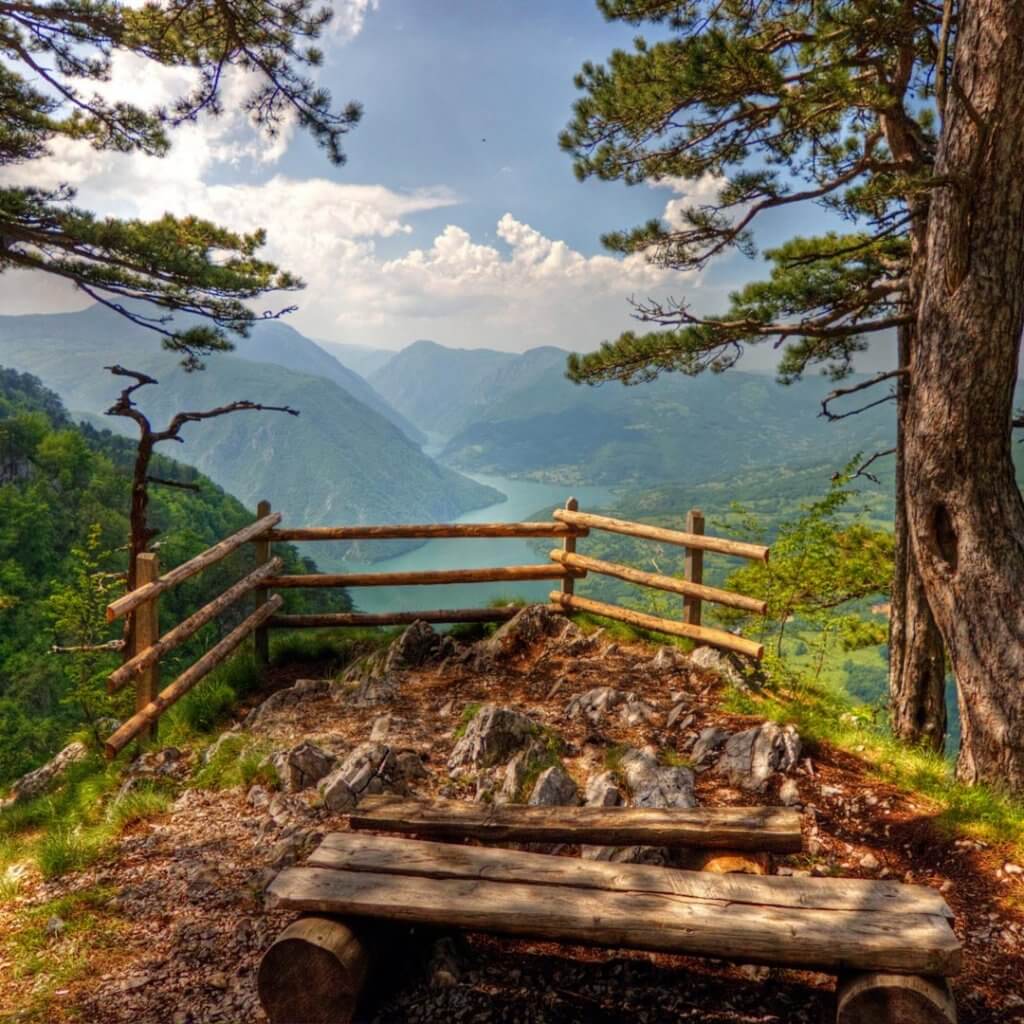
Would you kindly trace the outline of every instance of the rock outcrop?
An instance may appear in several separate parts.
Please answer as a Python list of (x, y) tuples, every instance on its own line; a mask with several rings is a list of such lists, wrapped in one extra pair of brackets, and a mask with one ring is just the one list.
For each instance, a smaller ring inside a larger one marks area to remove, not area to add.
[(42, 794), (64, 775), (72, 765), (88, 757), (88, 747), (80, 741), (74, 741), (66, 746), (47, 763), (23, 776), (12, 784), (8, 798), (0, 802), (0, 809), (20, 801), (33, 798)]
[(492, 767), (507, 760), (518, 751), (528, 746), (540, 731), (536, 722), (526, 715), (513, 709), (492, 705), (483, 705), (466, 725), (465, 731), (456, 744), (448, 760), (448, 768), (453, 771), (470, 766), (480, 768)]
[(726, 776), (732, 784), (747, 790), (758, 792), (764, 789), (770, 777), (777, 772), (786, 772), (795, 767), (799, 760), (801, 748), (800, 736), (793, 725), (782, 726), (772, 721), (767, 721), (730, 737), (725, 743), (715, 766), (716, 771)]

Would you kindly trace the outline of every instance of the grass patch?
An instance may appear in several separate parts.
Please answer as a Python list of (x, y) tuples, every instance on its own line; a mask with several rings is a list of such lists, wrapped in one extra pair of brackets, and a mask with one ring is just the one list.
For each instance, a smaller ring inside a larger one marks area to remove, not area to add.
[(692, 768), (693, 766), (691, 759), (681, 754), (676, 750), (672, 748), (664, 748), (659, 752), (658, 759), (664, 766), (676, 768), (677, 767)]
[(2, 947), (5, 959), (9, 962), (11, 980), (31, 982), (31, 994), (19, 1008), (18, 1021), (52, 1020), (48, 1007), (55, 991), (82, 976), (90, 969), (90, 957), (98, 950), (115, 947), (119, 941), (120, 921), (106, 908), (114, 892), (106, 888), (93, 888), (76, 892), (27, 909), (17, 914), (13, 926), (4, 938)]
[(250, 737), (240, 735), (230, 737), (221, 743), (213, 757), (195, 772), (190, 783), (195, 788), (218, 790), (236, 787), (248, 788), (258, 783), (269, 788), (279, 788), (279, 779), (273, 766), (267, 759), (271, 751), (270, 746), (254, 740)]
[(536, 736), (538, 742), (530, 750), (523, 769), (523, 774), (516, 790), (515, 801), (522, 803), (528, 799), (540, 775), (548, 769), (562, 763), (561, 756), (565, 748), (565, 743), (559, 735), (549, 728), (539, 727)]
[(391, 628), (384, 629), (348, 627), (341, 629), (335, 628), (276, 631), (271, 632), (270, 658), (272, 665), (316, 663), (328, 663), (332, 672), (338, 670), (368, 653), (389, 644), (401, 631)]
[(481, 703), (475, 702), (466, 705), (461, 714), (460, 719), (454, 730), (454, 737), (459, 740), (464, 736), (470, 724), (479, 713), (483, 705)]
[(618, 777), (621, 777), (622, 771), (622, 760), (625, 755), (631, 748), (629, 744), (623, 743), (611, 745), (605, 752), (604, 759), (604, 763), (606, 770), (610, 771)]

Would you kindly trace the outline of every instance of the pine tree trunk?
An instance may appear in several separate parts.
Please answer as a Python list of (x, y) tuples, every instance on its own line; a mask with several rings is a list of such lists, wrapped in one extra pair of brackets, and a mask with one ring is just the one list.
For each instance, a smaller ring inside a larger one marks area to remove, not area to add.
[(1016, 485), (1011, 450), (1012, 405), (1024, 311), (1024, 37), (1024, 5), (1018, 0), (975, 0), (961, 7), (956, 53), (935, 173), (950, 183), (934, 191), (929, 215), (927, 261), (923, 280), (906, 429), (907, 511), (914, 556), (920, 569), (928, 601), (941, 630), (959, 687), (963, 736), (958, 772), (964, 781), (985, 781), (1024, 791), (1024, 502)]
[[(909, 387), (905, 380), (899, 380), (897, 399), (897, 440), (895, 484), (895, 542), (894, 575), (890, 607), (889, 653), (889, 678), (891, 721), (894, 734), (907, 742), (920, 744), (936, 751), (943, 751), (947, 728), (947, 712), (945, 698), (945, 657), (943, 639), (928, 603), (923, 582), (913, 555), (908, 530), (903, 446), (905, 442), (906, 413)], [(911, 361), (911, 332), (909, 326), (899, 329), (899, 366), (908, 366)]]

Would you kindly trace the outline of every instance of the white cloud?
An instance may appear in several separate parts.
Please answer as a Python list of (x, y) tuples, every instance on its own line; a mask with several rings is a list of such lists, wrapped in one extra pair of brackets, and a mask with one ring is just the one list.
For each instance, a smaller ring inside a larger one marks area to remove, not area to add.
[(652, 188), (669, 188), (677, 195), (667, 202), (662, 216), (670, 227), (679, 228), (685, 225), (683, 214), (687, 208), (704, 206), (717, 203), (719, 194), (727, 179), (706, 172), (701, 178), (696, 181), (674, 176), (667, 176), (649, 183)]

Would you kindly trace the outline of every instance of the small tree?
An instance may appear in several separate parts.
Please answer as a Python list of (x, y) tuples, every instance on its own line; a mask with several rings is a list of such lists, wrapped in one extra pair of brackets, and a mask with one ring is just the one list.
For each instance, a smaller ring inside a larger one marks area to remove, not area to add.
[(111, 626), (106, 623), (105, 609), (122, 587), (122, 574), (104, 570), (110, 562), (110, 553), (103, 550), (100, 538), (101, 526), (93, 524), (83, 544), (72, 549), (65, 575), (53, 584), (54, 588), (47, 602), (47, 609), (53, 624), (56, 641), (53, 650), (63, 656), (63, 667), (69, 684), (61, 700), (75, 709), (87, 725), (97, 745), (102, 745), (99, 724), (101, 719), (116, 713), (115, 701), (106, 694), (105, 677), (109, 674), (111, 653), (124, 647), (123, 640), (111, 638)]
[(279, 411), (298, 417), (299, 411), (287, 406), (265, 405), (246, 400), (242, 400), (201, 412), (181, 412), (173, 416), (165, 429), (154, 432), (148, 418), (138, 409), (131, 397), (141, 387), (159, 382), (143, 373), (116, 365), (106, 367), (112, 374), (133, 379), (135, 383), (123, 388), (117, 401), (105, 414), (130, 418), (138, 425), (139, 433), (132, 478), (128, 556), (128, 591), (134, 590), (136, 583), (136, 557), (148, 549), (149, 543), (160, 532), (148, 524), (149, 484), (196, 490), (198, 485), (151, 476), (149, 470), (156, 445), (168, 441), (185, 442), (179, 433), (185, 424), (219, 417), (242, 411)]
[[(169, 129), (207, 114), (221, 114), (223, 80), (232, 69), (245, 73), (253, 86), (242, 106), (256, 126), (273, 137), (292, 118), (323, 146), (333, 164), (343, 163), (342, 138), (361, 119), (357, 103), (333, 110), (330, 94), (307, 74), (323, 60), (315, 41), (333, 13), (309, 0), (184, 0), (136, 5), (110, 0), (73, 0), (67, 3), (0, 0), (0, 166), (28, 163), (45, 156), (56, 139), (87, 140), (95, 149), (163, 156), (170, 150)], [(257, 316), (245, 303), (269, 290), (301, 288), (299, 279), (256, 255), (266, 239), (262, 231), (242, 235), (198, 218), (165, 216), (153, 222), (98, 217), (73, 205), (73, 188), (0, 187), (0, 272), (14, 268), (40, 270), (73, 282), (90, 297), (162, 336), (166, 347), (183, 353), (187, 366), (198, 367), (202, 353), (231, 347), (225, 331), (244, 333)], [(166, 106), (146, 109), (128, 100), (106, 101), (91, 86), (109, 79), (117, 54), (131, 54), (161, 66), (195, 69), (196, 85)], [(182, 329), (173, 326), (173, 313), (197, 314), (207, 323)], [(166, 312), (151, 316), (124, 299), (154, 304)]]

